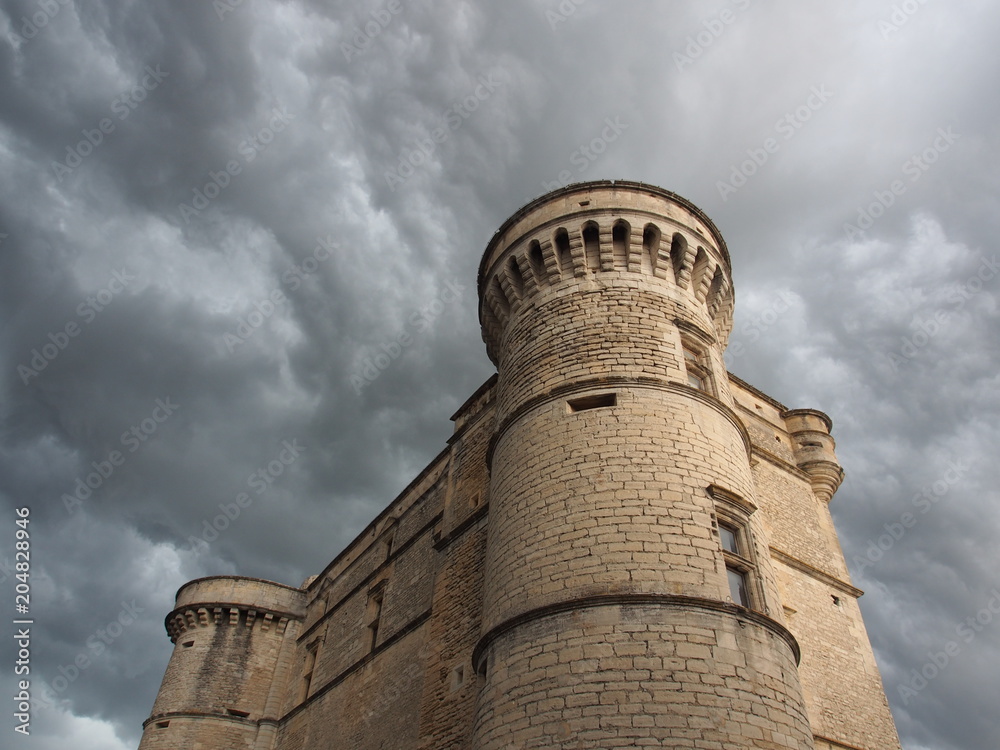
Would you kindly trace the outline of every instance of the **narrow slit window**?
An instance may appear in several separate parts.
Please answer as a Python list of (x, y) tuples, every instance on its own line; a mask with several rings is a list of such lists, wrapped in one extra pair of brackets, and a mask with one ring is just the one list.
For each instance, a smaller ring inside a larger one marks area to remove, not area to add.
[(381, 587), (376, 591), (371, 593), (368, 605), (368, 626), (370, 637), (370, 645), (369, 650), (374, 651), (378, 642), (378, 636), (383, 607), (384, 595), (384, 591)]
[(570, 413), (574, 413), (597, 408), (615, 406), (617, 400), (616, 393), (604, 393), (585, 396), (575, 399), (571, 399), (567, 401), (568, 409)]
[(512, 256), (508, 261), (508, 267), (509, 271), (508, 276), (516, 294), (520, 297), (523, 296), (524, 279), (520, 267), (516, 258)]
[(319, 643), (319, 638), (307, 645), (306, 660), (302, 688), (301, 701), (305, 701), (309, 696), (313, 678), (317, 658)]
[(660, 230), (653, 224), (647, 224), (644, 229), (643, 234), (643, 249), (645, 254), (649, 261), (650, 268), (657, 270), (657, 266), (659, 259), (659, 255), (661, 236)]
[(582, 236), (584, 247), (584, 254), (588, 268), (593, 272), (600, 271), (600, 252), (599, 229), (597, 225), (593, 223), (589, 223), (583, 227)]
[(546, 277), (544, 259), (540, 244), (536, 239), (530, 242), (528, 255), (529, 264), (534, 275), (537, 283), (541, 283)]
[(614, 263), (615, 267), (624, 270), (628, 269), (629, 237), (630, 228), (627, 223), (622, 222), (618, 222), (614, 224), (612, 231), (612, 244)]
[(565, 228), (559, 228), (554, 235), (554, 243), (556, 250), (556, 256), (560, 271), (563, 276), (568, 276), (573, 274), (573, 266), (570, 248), (570, 244), (568, 232)]

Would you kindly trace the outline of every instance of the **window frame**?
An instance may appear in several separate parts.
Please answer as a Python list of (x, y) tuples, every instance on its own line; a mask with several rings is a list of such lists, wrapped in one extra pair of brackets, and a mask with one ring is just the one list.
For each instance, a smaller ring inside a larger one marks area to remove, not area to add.
[[(727, 600), (733, 604), (754, 611), (767, 613), (764, 594), (749, 517), (757, 510), (756, 506), (739, 495), (716, 485), (709, 485), (708, 491), (715, 504), (712, 520), (712, 530), (718, 540), (722, 558), (722, 566), (726, 579)], [(746, 601), (736, 601), (729, 572), (742, 577)], [(724, 541), (723, 528), (733, 535), (735, 551), (728, 549)]]
[[(711, 367), (708, 362), (707, 350), (701, 345), (688, 336), (681, 335), (681, 357), (686, 379), (686, 385), (709, 395), (715, 395), (714, 381)], [(693, 384), (692, 380), (698, 381)]]
[(385, 596), (388, 580), (383, 578), (374, 583), (369, 589), (366, 608), (365, 621), (369, 638), (369, 653), (374, 652), (378, 646), (379, 631), (384, 613)]

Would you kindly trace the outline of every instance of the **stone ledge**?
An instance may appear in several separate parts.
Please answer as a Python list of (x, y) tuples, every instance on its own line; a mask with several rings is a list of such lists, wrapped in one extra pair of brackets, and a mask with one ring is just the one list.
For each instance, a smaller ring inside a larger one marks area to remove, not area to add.
[(614, 606), (658, 606), (682, 609), (698, 609), (729, 615), (741, 620), (748, 620), (768, 630), (786, 642), (792, 653), (796, 665), (800, 663), (801, 653), (797, 641), (791, 632), (781, 624), (764, 615), (737, 605), (714, 600), (680, 595), (643, 593), (593, 595), (547, 605), (519, 614), (495, 626), (479, 640), (473, 651), (472, 660), (475, 669), (479, 671), (484, 653), (499, 637), (520, 626), (546, 617), (585, 609)]

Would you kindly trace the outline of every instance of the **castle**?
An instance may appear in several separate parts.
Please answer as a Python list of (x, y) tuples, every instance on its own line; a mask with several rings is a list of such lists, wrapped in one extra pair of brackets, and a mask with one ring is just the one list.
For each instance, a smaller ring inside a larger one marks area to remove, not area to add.
[(288, 750), (599, 749), (649, 747), (727, 749), (893, 750), (899, 743), (850, 579), (827, 506), (842, 479), (827, 415), (811, 409), (790, 409), (727, 372), (722, 361), (735, 306), (729, 254), (718, 228), (692, 203), (663, 189), (634, 182), (602, 181), (566, 186), (530, 202), (506, 221), (488, 244), (478, 272), (479, 315), (489, 356), (499, 370), (459, 408), (447, 446), (326, 569), (299, 588), (231, 575), (198, 579), (181, 587), (165, 625), (175, 647), (139, 748)]

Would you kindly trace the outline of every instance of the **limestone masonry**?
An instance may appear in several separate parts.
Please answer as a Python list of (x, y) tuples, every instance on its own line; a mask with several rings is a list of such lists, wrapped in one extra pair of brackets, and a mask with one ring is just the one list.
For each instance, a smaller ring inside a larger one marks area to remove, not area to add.
[(571, 185), (534, 200), (505, 222), (485, 249), (478, 280), (483, 338), (498, 371), (459, 408), (449, 444), (351, 545), (301, 588), (231, 575), (199, 579), (182, 586), (165, 626), (175, 647), (139, 748), (294, 750), (492, 750), (637, 748), (889, 750), (900, 748), (880, 678), (827, 505), (842, 479), (826, 414), (810, 409), (789, 409), (727, 372), (723, 363), (734, 303), (729, 254), (719, 231), (697, 207), (671, 192), (639, 183), (606, 181)]

